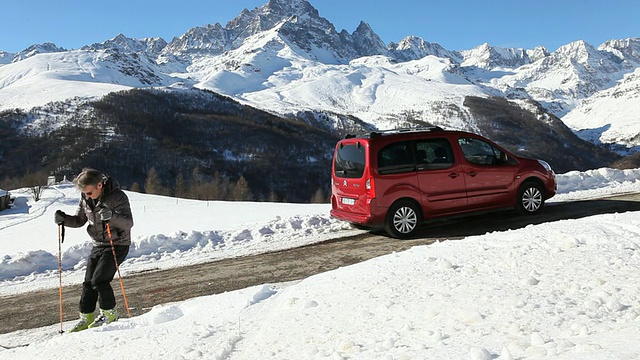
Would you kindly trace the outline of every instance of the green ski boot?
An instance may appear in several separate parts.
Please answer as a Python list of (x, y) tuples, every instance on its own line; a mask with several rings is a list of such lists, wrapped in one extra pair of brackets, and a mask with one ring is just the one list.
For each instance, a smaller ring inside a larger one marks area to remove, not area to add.
[(117, 321), (118, 317), (117, 312), (115, 308), (107, 310), (103, 309), (100, 309), (100, 314), (93, 322), (88, 325), (89, 328), (93, 328), (108, 324), (112, 322)]
[(94, 314), (92, 313), (79, 313), (80, 317), (80, 318), (77, 324), (69, 331), (70, 333), (77, 332), (87, 329), (94, 321)]

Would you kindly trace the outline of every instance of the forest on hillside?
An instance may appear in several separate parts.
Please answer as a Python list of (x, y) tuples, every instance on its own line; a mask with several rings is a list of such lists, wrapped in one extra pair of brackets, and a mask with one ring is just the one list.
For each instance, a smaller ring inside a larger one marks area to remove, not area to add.
[(287, 119), (245, 106), (223, 96), (205, 91), (130, 90), (107, 95), (100, 100), (86, 104), (82, 109), (58, 109), (54, 114), (68, 113), (64, 125), (56, 125), (56, 117), (43, 117), (38, 114), (16, 110), (0, 113), (0, 156), (3, 168), (3, 181), (6, 188), (35, 172), (70, 179), (84, 167), (96, 168), (118, 179), (124, 188), (154, 193), (212, 200), (237, 200), (307, 202), (320, 196), (328, 199), (331, 154), (339, 136), (333, 132), (297, 119)]

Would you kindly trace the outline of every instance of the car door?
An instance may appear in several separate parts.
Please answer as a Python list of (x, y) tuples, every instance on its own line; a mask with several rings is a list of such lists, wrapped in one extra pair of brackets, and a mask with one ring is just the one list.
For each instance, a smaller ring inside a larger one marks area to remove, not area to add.
[(489, 142), (479, 138), (468, 136), (458, 138), (458, 144), (463, 155), (464, 159), (462, 171), (464, 175), (469, 209), (491, 208), (504, 206), (508, 206), (512, 201), (512, 190), (515, 184), (517, 169), (517, 162), (509, 158), (506, 153)]
[(444, 138), (429, 138), (416, 140), (415, 144), (416, 154), (416, 165), (418, 181), (421, 192), (421, 201), (427, 218), (433, 216), (457, 212), (467, 207), (465, 180), (461, 162), (455, 155), (449, 139)]

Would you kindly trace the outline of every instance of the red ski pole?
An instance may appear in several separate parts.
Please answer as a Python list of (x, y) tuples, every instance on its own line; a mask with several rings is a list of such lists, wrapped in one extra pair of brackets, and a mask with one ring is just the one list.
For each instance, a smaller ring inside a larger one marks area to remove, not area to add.
[(62, 272), (61, 249), (61, 245), (64, 240), (64, 225), (59, 223), (58, 228), (58, 243), (59, 247), (58, 256), (59, 283), (59, 304), (60, 326), (60, 334), (64, 333), (63, 326), (63, 304), (62, 281)]
[(117, 260), (114, 246), (113, 242), (109, 223), (107, 221), (106, 225), (107, 233), (109, 237), (112, 252), (115, 264), (119, 278), (119, 281), (125, 305), (127, 312), (128, 317), (131, 317), (130, 309), (129, 308), (125, 290), (122, 278)]

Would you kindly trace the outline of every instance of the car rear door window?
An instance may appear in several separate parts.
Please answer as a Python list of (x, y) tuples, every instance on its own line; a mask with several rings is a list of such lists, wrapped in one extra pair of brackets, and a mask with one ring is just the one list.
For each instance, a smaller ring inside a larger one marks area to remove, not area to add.
[(382, 148), (378, 153), (377, 161), (378, 165), (378, 172), (381, 174), (394, 174), (415, 171), (415, 160), (413, 154), (412, 141), (402, 141), (390, 144)]
[(440, 169), (447, 168), (453, 165), (455, 161), (451, 145), (449, 141), (444, 138), (437, 138), (433, 139), (427, 139), (416, 141), (416, 159), (419, 169)]

